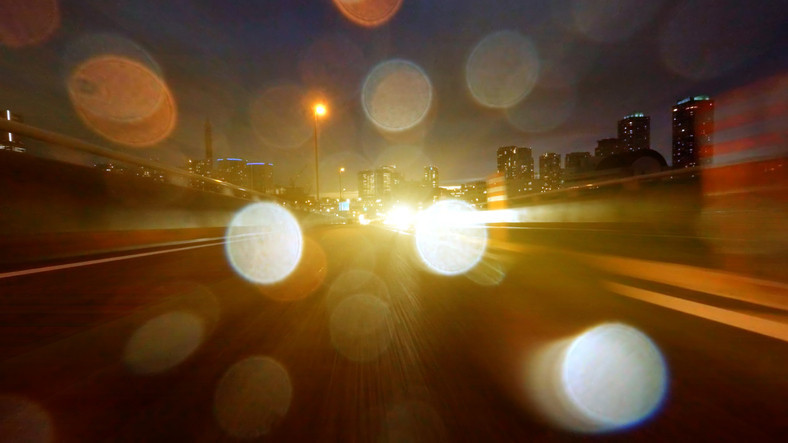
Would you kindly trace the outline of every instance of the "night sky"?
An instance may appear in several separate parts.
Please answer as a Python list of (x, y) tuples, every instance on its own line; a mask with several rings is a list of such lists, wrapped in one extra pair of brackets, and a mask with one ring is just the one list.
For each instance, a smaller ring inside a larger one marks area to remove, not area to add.
[[(395, 163), (409, 179), (418, 179), (425, 164), (438, 165), (442, 183), (458, 183), (484, 177), (495, 171), (495, 150), (502, 145), (532, 146), (535, 157), (546, 152), (593, 151), (597, 139), (616, 136), (616, 120), (640, 111), (652, 118), (652, 146), (670, 161), (670, 107), (678, 99), (695, 94), (719, 95), (764, 78), (788, 72), (788, 3), (781, 1), (748, 2), (713, 0), (690, 1), (406, 0), (389, 20), (371, 28), (348, 19), (331, 0), (168, 0), (82, 0), (78, 1), (18, 0), (0, 8), (0, 106), (23, 116), (27, 123), (182, 167), (186, 159), (203, 157), (203, 123), (208, 117), (213, 125), (215, 155), (275, 163), (275, 182), (312, 188), (313, 146), (310, 103), (321, 97), (330, 111), (320, 122), (321, 189), (337, 189), (337, 168), (347, 167), (346, 186), (354, 190), (357, 170)], [(101, 55), (114, 55), (138, 62), (161, 78), (177, 108), (177, 122), (169, 136), (150, 147), (136, 148), (109, 140), (80, 118), (69, 92), (70, 77), (81, 63)], [(34, 42), (19, 41), (37, 21), (57, 19), (52, 32)], [(14, 3), (28, 4), (24, 18), (13, 20)], [(390, 59), (378, 72), (394, 74), (377, 82), (368, 74)], [(32, 154), (69, 156), (31, 145)]]

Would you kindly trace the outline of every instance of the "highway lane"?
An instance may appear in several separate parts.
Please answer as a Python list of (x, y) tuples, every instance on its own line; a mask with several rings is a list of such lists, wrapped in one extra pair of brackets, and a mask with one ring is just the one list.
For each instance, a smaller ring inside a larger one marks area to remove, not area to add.
[[(369, 227), (325, 227), (306, 230), (305, 256), (292, 279), (274, 287), (258, 287), (236, 276), (220, 244), (0, 279), (0, 414), (6, 414), (0, 429), (36, 439), (49, 436), (59, 441), (174, 440), (211, 441), (263, 435), (277, 441), (414, 441), (553, 440), (588, 436), (572, 429), (573, 420), (558, 420), (538, 397), (558, 404), (562, 399), (552, 389), (550, 375), (540, 372), (548, 348), (604, 323), (626, 323), (649, 337), (664, 359), (668, 383), (662, 406), (643, 424), (611, 433), (590, 434), (605, 439), (777, 440), (784, 433), (788, 377), (788, 346), (784, 341), (611, 292), (610, 283), (656, 292), (774, 320), (784, 318), (783, 310), (683, 289), (603, 269), (585, 256), (563, 252), (564, 242), (534, 244), (512, 235), (508, 242), (492, 242), (483, 262), (467, 275), (448, 277), (429, 273), (415, 255), (411, 235)], [(255, 389), (261, 378), (275, 385), (261, 393)], [(605, 252), (616, 248), (605, 238)]]

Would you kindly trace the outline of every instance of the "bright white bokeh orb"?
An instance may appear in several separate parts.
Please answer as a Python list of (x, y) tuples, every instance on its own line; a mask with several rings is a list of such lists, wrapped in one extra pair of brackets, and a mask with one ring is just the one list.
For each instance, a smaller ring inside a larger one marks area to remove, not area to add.
[(666, 367), (660, 352), (648, 337), (636, 329), (625, 324), (603, 324), (584, 333), (574, 340), (566, 351), (561, 368), (561, 383), (566, 397), (577, 410), (601, 430), (609, 430), (636, 424), (647, 417), (658, 408), (664, 396), (667, 382)]
[(492, 108), (507, 108), (516, 104), (529, 94), (539, 77), (540, 63), (536, 49), (531, 40), (514, 31), (506, 30), (496, 32), (487, 36), (476, 45), (468, 58), (466, 65), (466, 83), (474, 99), (481, 105)]
[(420, 214), (416, 223), (415, 236), (416, 248), (421, 259), (430, 270), (443, 275), (456, 275), (464, 273), (473, 268), (481, 259), (486, 249), (487, 239), (487, 233), (486, 226), (480, 222), (477, 211), (469, 204), (458, 200), (444, 200), (438, 202)]
[(266, 202), (249, 205), (236, 214), (227, 231), (226, 238), (226, 254), (234, 270), (245, 278), (253, 282), (263, 284), (271, 284), (281, 281), (294, 271), (300, 260), (302, 252), (303, 239), (299, 224), (292, 214), (277, 204)]

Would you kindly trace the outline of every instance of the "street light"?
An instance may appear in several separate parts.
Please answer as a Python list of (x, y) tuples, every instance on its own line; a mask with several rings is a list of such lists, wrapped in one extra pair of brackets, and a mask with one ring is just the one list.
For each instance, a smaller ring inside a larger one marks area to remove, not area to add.
[(344, 166), (339, 169), (339, 197), (340, 203), (342, 200), (342, 190), (343, 192), (342, 183), (342, 174), (345, 170)]
[(319, 168), (318, 145), (318, 116), (323, 116), (326, 112), (326, 107), (321, 103), (317, 103), (314, 108), (314, 142), (315, 164), (316, 195), (317, 204), (318, 212), (321, 212), (321, 208), (319, 190)]

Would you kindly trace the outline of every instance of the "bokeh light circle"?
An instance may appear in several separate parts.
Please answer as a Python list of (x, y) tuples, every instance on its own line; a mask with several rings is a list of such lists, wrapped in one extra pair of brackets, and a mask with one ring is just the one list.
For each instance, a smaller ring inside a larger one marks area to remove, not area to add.
[(762, 54), (772, 40), (785, 26), (785, 4), (781, 2), (732, 2), (723, 6), (714, 0), (700, 0), (689, 2), (682, 2), (676, 6), (660, 34), (660, 52), (664, 63), (668, 69), (686, 78), (699, 80), (717, 77), (743, 65), (748, 61)]
[(327, 309), (332, 311), (346, 298), (353, 295), (362, 294), (372, 295), (388, 303), (390, 297), (389, 290), (386, 284), (381, 278), (369, 271), (364, 269), (351, 269), (339, 275), (332, 283), (326, 295), (325, 302)]
[(410, 61), (395, 59), (381, 63), (377, 66), (367, 75), (362, 90), (362, 104), (367, 117), (379, 128), (385, 131), (396, 132), (408, 130), (420, 123), (426, 116), (432, 103), (433, 91), (429, 78), (421, 68)]
[(285, 417), (289, 409), (292, 397), (292, 384), (287, 370), (275, 360), (268, 357), (254, 356), (236, 363), (225, 372), (217, 386), (214, 399), (214, 411), (217, 421), (223, 430), (234, 437), (247, 439), (254, 438), (267, 434)]
[(252, 102), (250, 112), (250, 121), (258, 137), (269, 146), (281, 149), (292, 149), (298, 147), (309, 139), (312, 133), (314, 115), (305, 90), (293, 84), (271, 86)]
[(325, 92), (329, 97), (329, 104), (353, 97), (358, 93), (361, 82), (366, 66), (363, 51), (348, 38), (343, 35), (331, 34), (320, 38), (311, 44), (300, 60), (298, 66), (299, 75), (303, 83), (309, 87)]
[(292, 214), (277, 204), (266, 202), (250, 204), (237, 213), (231, 222), (226, 234), (226, 254), (235, 271), (245, 278), (255, 283), (268, 284), (279, 282), (291, 274), (298, 264), (302, 255), (303, 237), (298, 222)]
[(514, 31), (506, 30), (493, 33), (482, 39), (475, 47), (468, 58), (466, 65), (466, 83), (474, 99), (483, 106), (494, 108), (508, 108), (518, 103), (532, 90), (539, 76), (540, 66), (539, 57), (536, 49), (531, 40)]
[(410, 400), (395, 404), (387, 410), (383, 424), (382, 434), (379, 441), (398, 442), (441, 442), (450, 441), (445, 424), (435, 409), (424, 401)]
[(334, 4), (343, 15), (355, 24), (366, 27), (377, 27), (387, 22), (392, 19), (402, 5), (402, 0), (333, 0)]
[(323, 283), (327, 273), (327, 257), (322, 247), (313, 239), (304, 236), (303, 254), (296, 268), (288, 277), (273, 285), (260, 286), (260, 291), (269, 298), (280, 301), (293, 301), (305, 298), (319, 289)]
[(596, 0), (592, 1), (578, 0), (572, 0), (571, 13), (575, 30), (581, 33), (590, 40), (600, 42), (614, 42), (627, 40), (637, 31), (653, 19), (665, 0), (651, 0), (647, 2), (634, 2), (627, 0)]
[(483, 286), (496, 286), (502, 283), (506, 276), (506, 270), (498, 261), (490, 259), (483, 259), (465, 275), (472, 281), (477, 284)]
[(187, 312), (176, 311), (161, 315), (150, 320), (134, 332), (127, 344), (123, 356), (123, 361), (132, 372), (139, 374), (151, 374), (163, 372), (179, 364), (187, 358), (197, 349), (204, 339), (205, 331), (204, 323), (199, 317)]
[(390, 323), (390, 311), (387, 303), (375, 296), (367, 294), (356, 294), (343, 299), (334, 309), (330, 318), (330, 325), (331, 341), (336, 350), (350, 360), (358, 362), (367, 362), (377, 359), (388, 347), (392, 338)]
[(603, 429), (613, 429), (635, 424), (647, 417), (660, 405), (666, 389), (667, 377), (664, 361), (660, 352), (647, 336), (632, 327), (616, 323), (601, 325), (586, 332), (574, 340), (567, 350), (562, 364), (561, 379), (566, 396), (576, 408)]
[(169, 136), (175, 126), (177, 113), (175, 102), (168, 88), (161, 78), (148, 67), (137, 61), (113, 55), (105, 55), (92, 58), (77, 66), (68, 79), (68, 90), (71, 101), (79, 116), (87, 126), (111, 141), (134, 147), (143, 147), (155, 144)]
[(538, 133), (551, 131), (562, 125), (571, 115), (574, 110), (576, 101), (576, 95), (573, 88), (535, 88), (524, 100), (506, 111), (507, 120), (517, 129), (527, 132)]
[(465, 273), (474, 267), (481, 259), (486, 249), (487, 239), (487, 229), (478, 219), (476, 210), (468, 203), (456, 200), (441, 200), (421, 213), (416, 223), (415, 236), (416, 247), (421, 259), (432, 271), (446, 275), (455, 275)]
[(44, 42), (57, 30), (61, 22), (61, 14), (58, 0), (3, 0), (0, 6), (0, 43), (13, 48), (35, 45)]
[(28, 399), (13, 395), (0, 395), (0, 442), (15, 442), (46, 443), (54, 441), (54, 427), (49, 413), (38, 404)]

